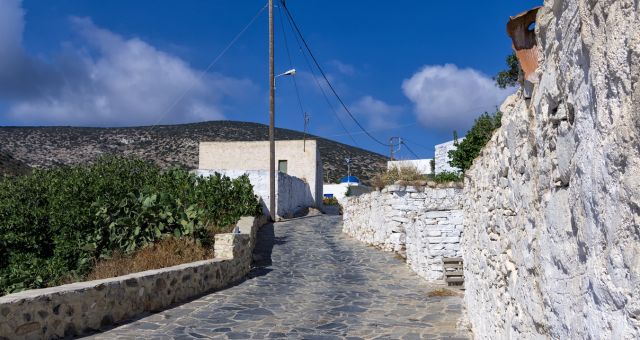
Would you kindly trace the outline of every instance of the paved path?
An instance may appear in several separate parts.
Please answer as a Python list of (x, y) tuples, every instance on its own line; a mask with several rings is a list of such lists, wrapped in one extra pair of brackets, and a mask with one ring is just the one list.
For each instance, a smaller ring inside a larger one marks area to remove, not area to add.
[(368, 247), (342, 234), (340, 216), (324, 215), (293, 220), (263, 227), (260, 231), (256, 254), (261, 258), (247, 280), (235, 286), (94, 336), (98, 339), (129, 338), (149, 339), (154, 338), (192, 339), (197, 338), (243, 339), (283, 338), (306, 339), (356, 339), (360, 338), (403, 339), (465, 338), (456, 333), (456, 323), (461, 313), (461, 297), (427, 297), (427, 293), (433, 289), (391, 254)]

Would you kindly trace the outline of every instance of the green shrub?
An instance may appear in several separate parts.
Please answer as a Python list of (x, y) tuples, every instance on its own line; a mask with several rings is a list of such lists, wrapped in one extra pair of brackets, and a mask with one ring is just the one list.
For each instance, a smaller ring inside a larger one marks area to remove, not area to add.
[(452, 172), (444, 171), (434, 175), (430, 175), (429, 178), (437, 183), (459, 182), (463, 180), (463, 178), (462, 174), (456, 172)]
[(506, 63), (507, 69), (499, 72), (496, 75), (493, 79), (498, 87), (503, 89), (515, 86), (519, 84), (520, 71), (520, 67), (519, 62), (515, 53), (512, 53), (506, 57)]
[(482, 149), (491, 138), (495, 130), (500, 127), (502, 114), (499, 110), (493, 114), (485, 113), (476, 119), (474, 124), (462, 141), (459, 143), (457, 137), (454, 131), (454, 138), (457, 149), (449, 151), (450, 162), (449, 163), (452, 167), (459, 168), (463, 172), (470, 168), (474, 160), (479, 154)]
[(337, 198), (333, 197), (326, 197), (324, 198), (323, 199), (323, 205), (332, 206), (339, 205)]
[(24, 289), (45, 287), (83, 278), (91, 269), (98, 258), (110, 256), (114, 252), (129, 253), (169, 236), (191, 238), (199, 243), (212, 244), (211, 234), (237, 221), (241, 216), (261, 214), (262, 210), (247, 176), (232, 180), (218, 174), (204, 179), (179, 168), (163, 172), (156, 166), (140, 160), (110, 157), (100, 159), (95, 165), (63, 167), (51, 170), (37, 170), (28, 175), (12, 179), (0, 179), (0, 295)]

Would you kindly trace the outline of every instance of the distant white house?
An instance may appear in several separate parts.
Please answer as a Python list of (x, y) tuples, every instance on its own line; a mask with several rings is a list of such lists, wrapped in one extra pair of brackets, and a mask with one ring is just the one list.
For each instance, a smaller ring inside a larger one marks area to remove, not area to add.
[(387, 164), (387, 169), (406, 167), (410, 166), (411, 167), (415, 167), (421, 174), (426, 175), (432, 173), (431, 168), (431, 159), (418, 159), (414, 160), (410, 160), (388, 161)]
[[(451, 151), (456, 149), (455, 142), (454, 140), (436, 145), (435, 146), (435, 173), (438, 174), (444, 172), (460, 172), (460, 168), (451, 167), (449, 163), (451, 159), (448, 154), (450, 150)], [(458, 141), (461, 141), (465, 138), (459, 138)]]
[(325, 198), (336, 198), (342, 206), (347, 197), (347, 193), (350, 189), (350, 196), (357, 196), (366, 193), (370, 192), (373, 190), (369, 187), (361, 184), (359, 180), (356, 176), (346, 176), (341, 179), (339, 183), (333, 184), (329, 184), (325, 183), (323, 186), (323, 193)]

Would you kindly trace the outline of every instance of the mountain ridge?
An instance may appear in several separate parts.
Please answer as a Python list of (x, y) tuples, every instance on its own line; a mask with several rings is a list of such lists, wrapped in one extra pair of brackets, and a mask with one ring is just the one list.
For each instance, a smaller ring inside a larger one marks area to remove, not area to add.
[[(165, 168), (176, 166), (188, 168), (198, 168), (198, 145), (200, 141), (235, 141), (268, 140), (268, 126), (260, 123), (224, 120), (182, 124), (132, 127), (84, 127), (62, 126), (0, 126), (0, 174), (13, 176), (27, 172), (29, 168), (47, 168), (63, 165), (80, 164), (92, 161), (101, 156), (110, 154), (134, 156), (153, 162)], [(367, 181), (380, 171), (386, 168), (387, 158), (380, 154), (317, 136), (307, 134), (307, 138), (317, 140), (322, 158), (325, 182), (334, 182), (348, 173), (344, 158), (349, 157), (352, 161), (352, 174), (360, 177), (363, 181)], [(276, 140), (303, 139), (304, 133), (299, 131), (281, 128), (276, 128)]]

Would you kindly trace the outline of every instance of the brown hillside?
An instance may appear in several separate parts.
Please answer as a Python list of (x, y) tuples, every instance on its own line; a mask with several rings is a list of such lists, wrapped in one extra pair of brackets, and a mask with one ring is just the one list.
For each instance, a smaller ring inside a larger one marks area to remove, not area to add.
[[(75, 164), (89, 162), (102, 155), (111, 154), (133, 155), (154, 162), (163, 167), (178, 166), (196, 169), (198, 160), (198, 142), (203, 141), (233, 141), (268, 140), (268, 126), (261, 124), (248, 122), (226, 121), (213, 121), (200, 123), (146, 127), (111, 128), (51, 127), (0, 127), (0, 152), (3, 156), (0, 173), (5, 174), (25, 173), (29, 167), (44, 168), (65, 164)], [(318, 141), (323, 163), (325, 178), (333, 182), (347, 173), (344, 157), (352, 158), (352, 173), (366, 181), (376, 172), (386, 167), (386, 158), (379, 154), (315, 136), (309, 136)], [(286, 129), (276, 129), (277, 140), (302, 139), (303, 133)]]

